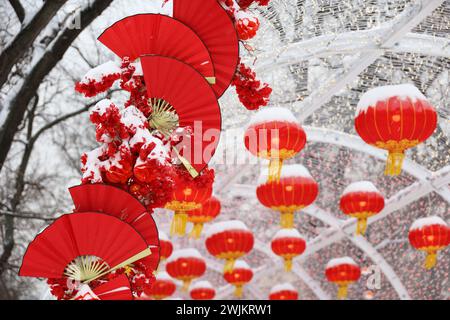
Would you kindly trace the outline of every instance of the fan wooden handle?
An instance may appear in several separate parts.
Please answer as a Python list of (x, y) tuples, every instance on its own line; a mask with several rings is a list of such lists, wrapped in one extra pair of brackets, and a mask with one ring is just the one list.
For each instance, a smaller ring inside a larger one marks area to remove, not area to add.
[(173, 148), (177, 156), (181, 162), (185, 167), (194, 179), (195, 178), (199, 175), (199, 174), (195, 168), (191, 165), (187, 159), (180, 155), (180, 154), (176, 147), (174, 146)]
[(133, 256), (119, 264), (110, 269), (106, 270), (105, 272), (101, 273), (94, 277), (90, 279), (84, 281), (83, 283), (88, 283), (99, 278), (100, 278), (113, 271), (119, 269), (135, 262), (152, 254), (150, 248), (146, 248), (146, 249)]

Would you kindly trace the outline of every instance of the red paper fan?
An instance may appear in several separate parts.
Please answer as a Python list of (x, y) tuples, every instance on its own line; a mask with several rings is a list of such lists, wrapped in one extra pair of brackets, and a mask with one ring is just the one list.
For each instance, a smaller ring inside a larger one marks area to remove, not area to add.
[(94, 279), (100, 275), (132, 263), (149, 255), (150, 251), (146, 242), (138, 232), (128, 224), (110, 215), (90, 212), (92, 213), (74, 213), (61, 216), (37, 236), (30, 244), (23, 258), (22, 265), (19, 271), (19, 276), (27, 276), (47, 278), (58, 278), (69, 277), (76, 280), (87, 281)]
[(209, 51), (198, 35), (190, 28), (181, 22), (168, 16), (157, 14), (139, 14), (130, 16), (116, 22), (102, 33), (97, 39), (116, 54), (122, 58), (129, 57), (132, 61), (145, 54), (155, 54), (175, 58), (180, 60), (190, 65), (200, 72), (209, 82), (214, 83), (214, 66)]
[(217, 147), (219, 141), (221, 128), (221, 116), (219, 104), (213, 92), (208, 84), (195, 69), (176, 59), (158, 56), (141, 56), (141, 62), (149, 98), (153, 101), (153, 119), (150, 119), (150, 125), (155, 127), (164, 132), (177, 127), (190, 127), (193, 131), (192, 137), (186, 137), (180, 145), (184, 146), (180, 153), (189, 164), (184, 163), (188, 169), (194, 169), (194, 174), (189, 170), (194, 177), (204, 169), (212, 157)]
[(123, 274), (95, 288), (93, 292), (96, 296), (102, 300), (133, 300), (133, 296), (130, 288), (130, 284), (128, 279), (126, 275)]
[(203, 41), (207, 47), (211, 55), (216, 79), (216, 83), (212, 86), (218, 98), (223, 94), (230, 84), (235, 73), (239, 57), (239, 44), (238, 39), (234, 25), (227, 13), (216, 0), (173, 0), (173, 16), (193, 29)]

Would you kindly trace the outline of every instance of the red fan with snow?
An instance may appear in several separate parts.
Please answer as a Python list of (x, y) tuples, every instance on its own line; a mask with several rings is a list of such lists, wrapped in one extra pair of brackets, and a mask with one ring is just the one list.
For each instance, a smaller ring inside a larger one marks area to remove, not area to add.
[(116, 22), (102, 33), (97, 39), (116, 54), (122, 58), (127, 57), (132, 61), (145, 54), (155, 54), (175, 58), (187, 63), (199, 72), (211, 83), (215, 83), (214, 72), (214, 68), (210, 54), (206, 46), (195, 32), (186, 25), (179, 21), (168, 16), (157, 14), (139, 14), (130, 16)]
[(67, 278), (87, 283), (107, 275), (113, 271), (127, 266), (139, 260), (149, 256), (151, 252), (144, 238), (131, 226), (125, 222), (113, 216), (101, 213), (84, 212), (64, 215), (57, 219), (34, 239), (30, 244), (23, 258), (22, 265), (19, 272), (19, 276), (27, 276), (45, 278)]
[(234, 24), (226, 11), (222, 7), (217, 0), (173, 0), (173, 16), (193, 29), (203, 41), (207, 47), (211, 55), (215, 73), (216, 83), (212, 86), (218, 98), (223, 94), (230, 84), (235, 73), (239, 57), (239, 44)]
[(157, 227), (152, 217), (141, 203), (129, 193), (119, 188), (110, 185), (102, 184), (86, 184), (73, 187), (69, 189), (75, 208), (74, 212), (98, 212), (107, 214), (118, 218), (131, 225), (144, 238), (153, 253), (145, 260), (152, 269), (156, 269), (159, 262), (159, 240)]
[(178, 60), (160, 56), (141, 56), (141, 62), (149, 99), (152, 105), (153, 112), (149, 120), (150, 127), (158, 130), (167, 136), (179, 128), (190, 128), (192, 135), (183, 139), (177, 146), (183, 163), (194, 178), (205, 168), (215, 152), (219, 141), (221, 130), (221, 116), (219, 104), (213, 92), (208, 84), (196, 70), (188, 65)]

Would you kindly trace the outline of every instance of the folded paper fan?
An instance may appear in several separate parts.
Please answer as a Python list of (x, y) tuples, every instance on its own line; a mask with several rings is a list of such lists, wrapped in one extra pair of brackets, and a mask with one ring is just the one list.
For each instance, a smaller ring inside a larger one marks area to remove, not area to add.
[(173, 16), (193, 29), (203, 41), (207, 47), (211, 55), (216, 79), (216, 83), (212, 86), (218, 98), (223, 94), (230, 84), (235, 73), (239, 57), (239, 44), (235, 27), (227, 12), (223, 9), (217, 0), (173, 0)]
[(176, 58), (190, 65), (203, 75), (210, 83), (215, 83), (214, 72), (214, 66), (209, 51), (201, 39), (191, 28), (179, 21), (168, 16), (157, 14), (140, 14), (129, 16), (116, 22), (102, 33), (97, 39), (121, 58), (128, 57), (133, 61), (142, 55), (147, 54), (153, 54)]
[(159, 261), (159, 240), (157, 227), (152, 216), (147, 211), (145, 207), (135, 198), (127, 192), (114, 186), (103, 184), (87, 184), (71, 187), (69, 190), (73, 200), (75, 208), (75, 212), (98, 212), (107, 214), (118, 218), (131, 225), (145, 240), (153, 253), (148, 257), (148, 261), (153, 269), (157, 268)]
[(93, 290), (94, 294), (101, 300), (133, 300), (133, 296), (130, 288), (130, 284), (128, 279), (126, 275), (123, 274), (97, 287)]
[(149, 123), (153, 129), (157, 129), (166, 136), (178, 128), (192, 128), (192, 137), (187, 137), (176, 147), (183, 146), (179, 151), (183, 163), (194, 178), (205, 168), (215, 152), (219, 141), (221, 129), (221, 116), (219, 104), (213, 92), (208, 84), (195, 69), (178, 60), (160, 56), (142, 56), (141, 60), (148, 96), (152, 104), (153, 110)]
[(87, 283), (103, 276), (114, 270), (124, 267), (150, 255), (151, 252), (142, 236), (130, 225), (110, 215), (100, 213), (88, 212), (67, 214), (62, 216), (56, 220), (36, 237), (30, 244), (23, 258), (22, 264), (18, 275), (45, 278), (62, 278), (67, 277), (71, 279)]

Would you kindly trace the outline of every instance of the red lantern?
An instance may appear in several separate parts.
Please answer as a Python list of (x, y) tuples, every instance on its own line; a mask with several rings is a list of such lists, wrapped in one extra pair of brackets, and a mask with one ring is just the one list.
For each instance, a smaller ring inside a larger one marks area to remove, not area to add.
[(236, 220), (214, 223), (208, 231), (208, 232), (205, 244), (209, 253), (217, 258), (226, 260), (224, 268), (224, 272), (232, 270), (234, 265), (235, 260), (241, 258), (252, 250), (254, 243), (254, 238), (252, 233), (243, 222)]
[(382, 195), (372, 183), (367, 181), (361, 181), (350, 184), (344, 191), (340, 200), (340, 207), (344, 214), (357, 218), (357, 225), (356, 234), (364, 234), (367, 227), (367, 219), (372, 216), (377, 214), (383, 210), (384, 206), (384, 199)]
[(251, 281), (253, 277), (253, 271), (246, 262), (241, 260), (237, 260), (234, 265), (233, 269), (228, 271), (224, 273), (224, 279), (230, 284), (235, 285), (235, 293), (234, 293), (236, 297), (242, 297), (243, 291), (243, 286)]
[(155, 300), (161, 300), (172, 296), (176, 289), (176, 285), (172, 278), (165, 272), (161, 272), (157, 274), (156, 278), (151, 287), (149, 291), (145, 291), (145, 294), (149, 296)]
[(190, 248), (188, 249), (183, 249), (175, 251), (167, 261), (166, 265), (166, 269), (169, 275), (175, 279), (183, 281), (183, 290), (187, 290), (192, 280), (197, 278), (201, 276), (205, 273), (206, 269), (206, 264), (199, 252), (195, 249)]
[(259, 28), (260, 23), (257, 17), (253, 16), (246, 11), (240, 9), (235, 15), (235, 25), (238, 36), (240, 40), (249, 40), (253, 38), (256, 34)]
[(306, 241), (304, 240), (296, 229), (283, 229), (278, 232), (272, 240), (271, 245), (272, 250), (276, 255), (280, 256), (284, 259), (285, 269), (287, 271), (292, 271), (292, 259), (297, 256), (301, 255), (305, 251), (306, 245)]
[(163, 261), (170, 257), (173, 251), (173, 245), (172, 243), (164, 232), (160, 231), (159, 232), (160, 252), (160, 260)]
[(339, 286), (337, 297), (340, 299), (346, 299), (348, 290), (348, 285), (354, 282), (358, 281), (361, 275), (361, 271), (359, 266), (355, 263), (353, 259), (349, 257), (343, 257), (330, 260), (326, 267), (325, 273), (328, 281), (335, 283)]
[(193, 228), (191, 234), (192, 238), (199, 239), (200, 235), (203, 228), (203, 224), (211, 221), (220, 214), (221, 206), (219, 199), (212, 197), (202, 204), (201, 208), (194, 210), (188, 212), (188, 221), (193, 223)]
[(270, 292), (269, 296), (269, 300), (298, 300), (298, 291), (289, 283), (283, 283), (285, 284), (280, 284), (273, 287)]
[(190, 295), (193, 300), (210, 300), (214, 299), (216, 292), (212, 285), (207, 281), (201, 281), (194, 283), (190, 288)]
[(436, 216), (417, 219), (411, 227), (409, 233), (409, 240), (412, 246), (417, 249), (426, 252), (427, 256), (425, 262), (425, 268), (429, 270), (436, 266), (438, 251), (443, 249), (450, 244), (450, 229), (444, 220)]
[(200, 208), (202, 204), (210, 198), (212, 194), (212, 183), (214, 180), (214, 170), (205, 169), (200, 176), (194, 179), (187, 175), (187, 171), (183, 169), (178, 169), (178, 175), (175, 179), (175, 189), (172, 196), (172, 201), (166, 204), (165, 208), (175, 211), (174, 212), (171, 229), (171, 235), (185, 236), (185, 233), (188, 216), (187, 212), (193, 210)]
[(357, 107), (357, 113), (355, 121), (355, 126), (356, 130), (363, 140), (369, 144), (388, 151), (389, 153), (385, 173), (387, 175), (400, 175), (405, 150), (415, 146), (429, 138), (433, 133), (436, 128), (437, 122), (437, 114), (433, 106), (429, 103), (424, 95), (415, 87), (409, 84), (380, 87), (370, 90), (363, 95)]
[(258, 111), (252, 119), (245, 133), (244, 140), (245, 146), (253, 155), (270, 160), (269, 167), (269, 173), (268, 177), (269, 181), (279, 180), (281, 172), (282, 161), (293, 157), (302, 150), (306, 142), (306, 136), (304, 131), (294, 116), (288, 109), (276, 107), (270, 108), (264, 108)]
[(311, 176), (306, 168), (301, 165), (285, 165), (282, 170), (279, 181), (264, 182), (266, 175), (262, 174), (260, 178), (260, 184), (257, 188), (256, 193), (259, 201), (265, 206), (281, 213), (281, 226), (284, 228), (294, 228), (294, 212), (300, 210), (314, 202), (318, 194), (318, 184)]

